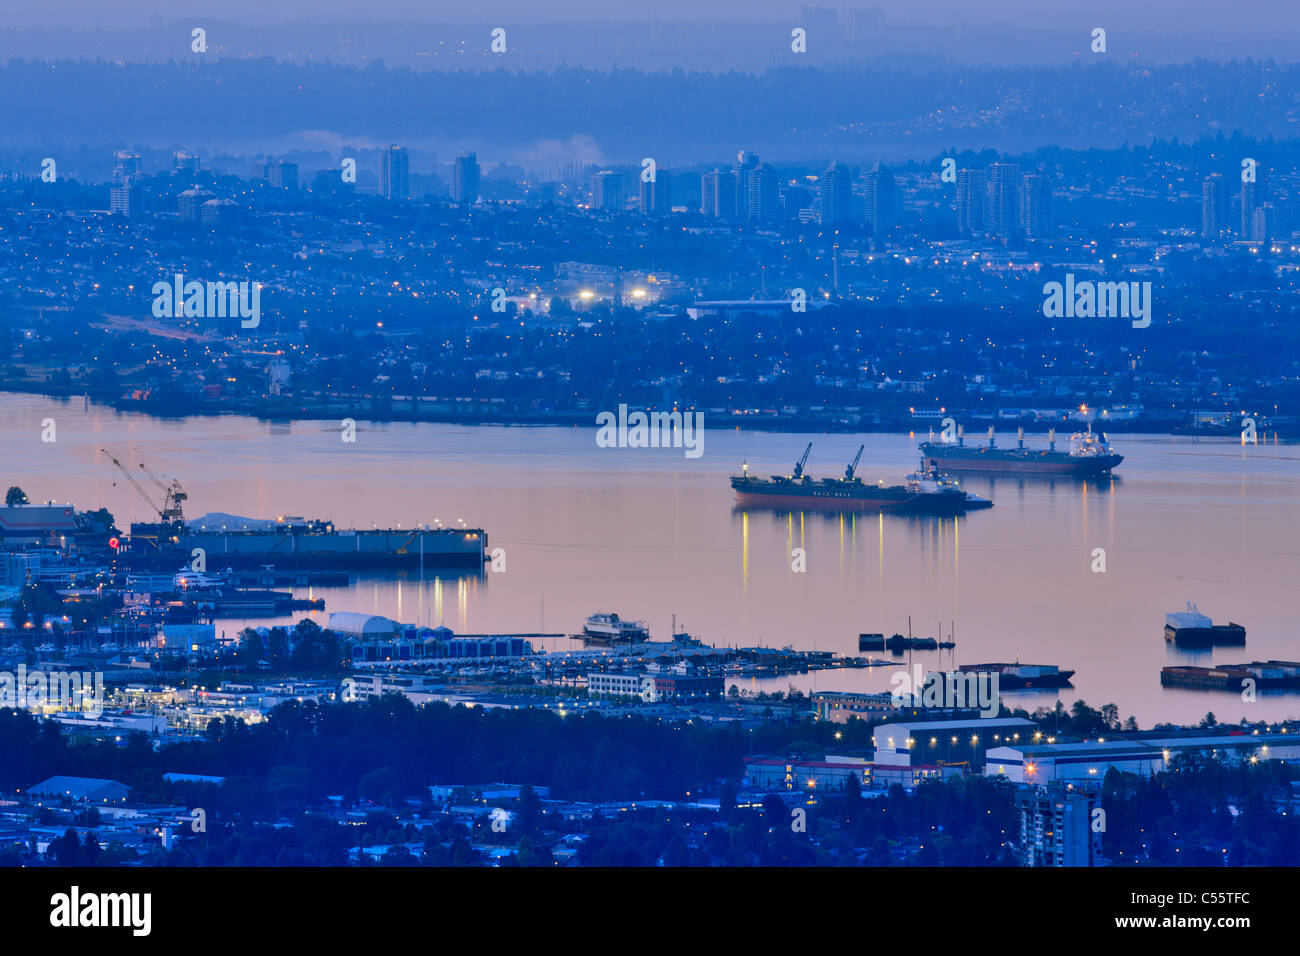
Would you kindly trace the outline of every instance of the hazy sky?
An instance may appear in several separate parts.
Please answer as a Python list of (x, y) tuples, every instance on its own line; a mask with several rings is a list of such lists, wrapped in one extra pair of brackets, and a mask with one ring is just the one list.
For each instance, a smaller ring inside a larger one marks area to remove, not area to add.
[[(579, 0), (478, 0), (473, 4), (413, 0), (216, 0), (45, 0), (31, 4), (9, 3), (0, 12), (0, 27), (57, 27), (84, 29), (145, 26), (155, 15), (171, 20), (199, 17), (247, 23), (416, 21), (450, 23), (520, 22), (531, 23), (578, 19), (629, 20), (798, 19), (801, 3), (788, 0)], [(1026, 27), (1120, 26), (1173, 33), (1212, 31), (1249, 32), (1295, 29), (1300, 23), (1299, 0), (1251, 0), (1245, 4), (1216, 0), (1090, 0), (1086, 4), (1064, 0), (866, 0), (857, 4), (821, 0), (810, 5), (836, 8), (879, 7), (885, 11), (887, 24), (948, 26), (1004, 20)]]

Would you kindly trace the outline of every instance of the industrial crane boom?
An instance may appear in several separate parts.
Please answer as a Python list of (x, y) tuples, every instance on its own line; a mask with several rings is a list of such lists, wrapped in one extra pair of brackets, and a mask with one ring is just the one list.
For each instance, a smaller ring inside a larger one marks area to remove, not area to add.
[(804, 452), (800, 460), (795, 464), (793, 477), (797, 479), (801, 478), (813, 444), (810, 442)]
[(182, 502), (188, 497), (178, 479), (173, 479), (169, 486), (143, 463), (139, 463), (139, 467), (165, 493), (164, 506), (161, 512), (164, 519), (180, 523), (184, 521)]
[(143, 463), (139, 463), (138, 467), (158, 486), (160, 490), (166, 492), (168, 487), (161, 477), (157, 475), (149, 469)]
[(852, 480), (854, 476), (865, 446), (864, 444), (859, 447), (856, 455), (851, 464), (846, 467), (845, 476), (845, 480)]
[(108, 457), (127, 479), (140, 496), (148, 503), (151, 509), (163, 517), (163, 510), (159, 508), (150, 497), (146, 490), (122, 463), (122, 462), (105, 449), (101, 447), (100, 452)]

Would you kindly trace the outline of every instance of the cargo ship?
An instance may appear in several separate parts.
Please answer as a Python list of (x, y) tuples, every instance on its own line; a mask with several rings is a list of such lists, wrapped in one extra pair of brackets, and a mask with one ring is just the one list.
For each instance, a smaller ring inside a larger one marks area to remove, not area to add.
[(585, 623), (582, 637), (587, 643), (600, 644), (637, 643), (649, 640), (649, 631), (644, 622), (623, 620), (615, 613), (597, 613), (588, 617)]
[(969, 665), (959, 665), (958, 671), (962, 673), (981, 672), (987, 673), (996, 672), (999, 676), (999, 689), (1004, 690), (1058, 687), (1070, 686), (1070, 679), (1076, 671), (1062, 668), (1055, 665), (1034, 665), (1015, 663), (989, 663)]
[(1245, 644), (1246, 634), (1244, 626), (1231, 622), (1225, 625), (1213, 625), (1210, 617), (1200, 613), (1196, 605), (1189, 602), (1185, 611), (1166, 614), (1164, 631), (1165, 641), (1183, 646), (1240, 646)]
[(1114, 453), (1104, 434), (1094, 434), (1089, 423), (1087, 431), (1071, 436), (1069, 451), (1057, 451), (1055, 429), (1049, 430), (1048, 449), (1026, 448), (1023, 428), (1019, 428), (1017, 446), (1013, 448), (997, 448), (993, 427), (989, 429), (988, 445), (979, 447), (967, 445), (960, 425), (955, 442), (929, 440), (919, 445), (927, 468), (941, 471), (1065, 475), (1087, 477), (1107, 475), (1123, 461), (1123, 456)]
[(855, 474), (865, 446), (861, 446), (853, 462), (846, 467), (844, 477), (813, 479), (804, 472), (812, 446), (810, 442), (790, 475), (761, 478), (749, 476), (748, 463), (742, 463), (742, 475), (730, 477), (730, 481), (739, 503), (744, 506), (814, 508), (842, 511), (878, 511), (902, 514), (947, 516), (962, 514), (969, 510), (991, 507), (993, 503), (988, 499), (962, 491), (956, 480), (939, 473), (937, 469), (923, 470), (907, 476), (907, 484), (890, 486), (868, 484)]

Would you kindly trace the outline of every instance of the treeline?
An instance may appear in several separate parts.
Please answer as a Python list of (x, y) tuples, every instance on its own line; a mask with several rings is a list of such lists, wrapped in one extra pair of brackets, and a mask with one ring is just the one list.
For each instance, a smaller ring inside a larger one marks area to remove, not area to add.
[(1103, 843), (1105, 854), (1117, 865), (1142, 862), (1171, 866), (1295, 866), (1300, 857), (1300, 820), (1296, 817), (1294, 783), (1299, 775), (1293, 765), (1272, 759), (1257, 763), (1220, 760), (1204, 754), (1176, 755), (1169, 771), (1156, 777), (1144, 778), (1112, 770), (1104, 777), (1102, 806), (1106, 813)]
[[(257, 725), (214, 720), (205, 739), (154, 749), (142, 734), (118, 742), (71, 739), (25, 711), (0, 710), (0, 787), (13, 793), (53, 774), (114, 778), (130, 785), (137, 801), (205, 808), (208, 830), (201, 837), (183, 833), (173, 850), (152, 849), (143, 861), (151, 865), (345, 865), (354, 846), (377, 848), (362, 860), (381, 865), (471, 866), (484, 863), (483, 846), (510, 847), (507, 865), (554, 865), (563, 846), (576, 847), (576, 863), (603, 866), (765, 866), (769, 865), (972, 866), (1015, 865), (1019, 839), (1018, 788), (1004, 780), (974, 776), (925, 781), (910, 794), (897, 787), (864, 800), (854, 779), (843, 790), (791, 805), (770, 793), (758, 808), (736, 805), (746, 749), (806, 758), (832, 747), (852, 751), (866, 746), (867, 727), (860, 722), (775, 725), (746, 729), (595, 716), (561, 718), (547, 711), (490, 711), (434, 704), (418, 709), (396, 695), (357, 704), (286, 703)], [(1300, 855), (1300, 828), (1294, 810), (1295, 768), (1279, 761), (1245, 762), (1197, 755), (1175, 758), (1168, 773), (1148, 778), (1111, 771), (1102, 783), (1103, 852), (1115, 865), (1292, 865)], [(719, 813), (679, 806), (566, 822), (529, 792), (508, 804), (516, 815), (509, 832), (495, 833), (484, 814), (468, 826), (438, 815), (426, 789), (429, 784), (502, 781), (547, 784), (557, 799), (690, 801), (719, 792)], [(131, 851), (71, 832), (54, 841), (49, 860), (70, 865), (111, 865), (131, 858)], [(1082, 733), (1119, 724), (1115, 710), (1078, 705), (1061, 720)], [(363, 818), (346, 826), (319, 812), (333, 794), (344, 805), (369, 807)], [(161, 776), (168, 771), (224, 776), (225, 784), (167, 784)], [(23, 865), (38, 860), (17, 844), (0, 852), (0, 864)], [(387, 808), (409, 804), (426, 822), (398, 821)], [(94, 825), (89, 812), (77, 816), (78, 825)], [(58, 819), (47, 809), (41, 823)]]

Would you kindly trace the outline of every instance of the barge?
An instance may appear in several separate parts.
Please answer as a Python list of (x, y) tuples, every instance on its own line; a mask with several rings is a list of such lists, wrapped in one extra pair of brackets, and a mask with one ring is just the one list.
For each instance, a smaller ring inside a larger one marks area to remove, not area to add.
[(1246, 639), (1245, 627), (1232, 621), (1225, 625), (1213, 625), (1210, 617), (1200, 613), (1196, 605), (1188, 603), (1186, 611), (1169, 613), (1165, 617), (1164, 635), (1166, 641), (1180, 646), (1199, 647), (1228, 646), (1244, 646)]
[(1240, 692), (1251, 685), (1245, 681), (1253, 681), (1253, 686), (1261, 690), (1274, 689), (1300, 689), (1300, 662), (1269, 660), (1271, 661), (1221, 665), (1216, 667), (1184, 666), (1165, 666), (1161, 672), (1161, 686)]

